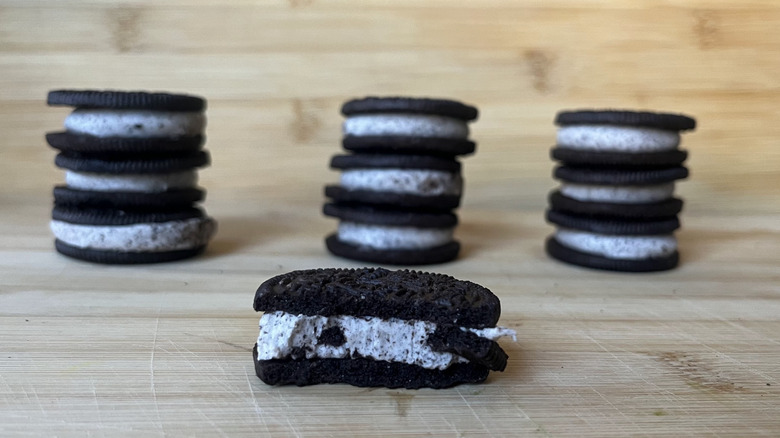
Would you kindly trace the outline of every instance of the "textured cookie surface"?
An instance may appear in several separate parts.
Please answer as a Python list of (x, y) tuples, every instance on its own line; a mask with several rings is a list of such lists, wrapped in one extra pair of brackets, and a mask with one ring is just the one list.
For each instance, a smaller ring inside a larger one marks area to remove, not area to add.
[(67, 132), (46, 133), (47, 143), (53, 148), (66, 152), (85, 153), (101, 155), (148, 154), (190, 153), (200, 150), (206, 138), (201, 135), (185, 137), (180, 137), (175, 139), (165, 138), (138, 138), (116, 137), (98, 137), (89, 135)]
[(677, 267), (679, 260), (679, 253), (676, 251), (665, 257), (634, 260), (608, 258), (603, 256), (586, 253), (565, 246), (560, 243), (553, 237), (548, 237), (545, 248), (547, 253), (552, 257), (567, 263), (595, 269), (629, 272), (647, 272), (668, 270)]
[(193, 207), (171, 210), (164, 209), (156, 210), (135, 210), (92, 208), (81, 208), (61, 206), (57, 205), (52, 211), (52, 220), (82, 225), (113, 226), (129, 225), (141, 223), (153, 223), (185, 220), (205, 217), (203, 211)]
[(350, 100), (343, 105), (341, 111), (344, 116), (359, 114), (392, 113), (414, 113), (440, 115), (463, 120), (475, 120), (479, 114), (477, 108), (453, 100), (443, 99), (396, 97), (366, 97), (366, 98)]
[(460, 172), (461, 166), (458, 161), (441, 157), (409, 155), (355, 154), (350, 155), (337, 155), (331, 158), (331, 168), (338, 169), (375, 168), (423, 169), (430, 170), (438, 170), (448, 172)]
[(558, 226), (568, 228), (610, 235), (643, 235), (666, 234), (670, 233), (679, 228), (680, 224), (677, 217), (663, 218), (656, 220), (622, 220), (610, 217), (606, 218), (594, 218), (589, 216), (581, 215), (569, 214), (558, 211), (549, 210), (545, 213), (547, 221)]
[(175, 111), (201, 111), (205, 109), (205, 100), (200, 97), (182, 94), (154, 93), (136, 91), (132, 92), (107, 90), (53, 90), (48, 93), (47, 104), (54, 106), (69, 106), (81, 108), (133, 109), (141, 109)]
[(64, 186), (56, 186), (53, 191), (55, 204), (70, 206), (88, 206), (98, 208), (118, 209), (125, 208), (167, 208), (186, 207), (203, 200), (204, 196), (203, 190), (193, 188), (173, 189), (167, 191), (150, 193), (119, 191), (100, 191), (75, 189)]
[(345, 205), (328, 203), (323, 206), (323, 213), (327, 216), (335, 217), (347, 221), (371, 224), (398, 226), (409, 226), (426, 228), (433, 227), (454, 227), (458, 221), (456, 214), (446, 212), (439, 213), (399, 209), (393, 209), (374, 207), (362, 205)]
[(100, 250), (79, 248), (68, 244), (59, 240), (55, 240), (55, 247), (58, 252), (69, 257), (94, 263), (107, 264), (145, 264), (169, 262), (194, 257), (202, 253), (205, 249), (205, 245), (195, 248), (180, 250), (160, 252), (135, 252)]
[(349, 259), (378, 264), (398, 265), (402, 266), (425, 265), (444, 263), (456, 259), (460, 249), (460, 245), (456, 240), (436, 247), (416, 249), (378, 249), (346, 242), (339, 239), (338, 235), (334, 233), (326, 238), (326, 247), (332, 254)]
[(444, 275), (405, 270), (393, 271), (380, 268), (342, 269), (331, 268), (289, 272), (266, 280), (257, 290), (254, 301), (254, 310), (267, 312), (280, 310), (289, 313), (326, 316), (345, 315), (424, 320), (436, 323), (480, 328), (494, 326), (500, 315), (499, 299), (486, 288), (471, 282), (460, 280)]
[(342, 146), (347, 150), (359, 153), (404, 154), (419, 155), (431, 155), (447, 157), (470, 154), (475, 151), (476, 145), (473, 141), (462, 139), (389, 135), (381, 136), (361, 136), (345, 135), (342, 140)]
[(695, 119), (682, 114), (662, 113), (639, 111), (613, 110), (578, 110), (574, 111), (562, 111), (557, 114), (555, 120), (555, 125), (596, 124), (603, 124), (614, 125), (647, 127), (678, 131), (689, 130), (695, 129), (696, 125)]
[(55, 158), (55, 165), (61, 168), (82, 172), (116, 174), (122, 173), (127, 174), (137, 174), (173, 172), (207, 166), (210, 162), (210, 157), (207, 151), (201, 150), (187, 154), (166, 155), (159, 157), (142, 157), (127, 160), (121, 157), (114, 159), (107, 159), (107, 157), (95, 158), (86, 155), (61, 152)]
[(330, 185), (325, 187), (325, 196), (339, 203), (361, 203), (373, 205), (379, 205), (418, 209), (425, 210), (447, 210), (459, 207), (461, 197), (458, 195), (450, 195), (424, 196), (400, 193), (366, 190), (347, 190), (340, 186)]
[(687, 151), (677, 149), (666, 151), (642, 153), (627, 153), (583, 150), (556, 146), (551, 149), (551, 158), (567, 164), (597, 166), (642, 167), (671, 167), (681, 165), (686, 159), (688, 154)]
[(444, 370), (432, 370), (413, 365), (391, 362), (366, 359), (321, 359), (299, 360), (284, 359), (262, 360), (258, 361), (256, 357), (257, 347), (254, 348), (256, 374), (265, 383), (271, 385), (293, 385), (302, 386), (326, 383), (344, 383), (360, 387), (384, 386), (390, 388), (401, 388), (414, 389), (426, 387), (431, 388), (445, 388), (464, 383), (479, 383), (487, 378), (489, 371), (487, 367), (472, 363), (463, 363), (455, 364)]
[(673, 198), (659, 202), (636, 204), (626, 204), (602, 202), (581, 201), (565, 196), (556, 190), (549, 195), (549, 202), (552, 209), (559, 211), (592, 216), (609, 216), (629, 218), (652, 218), (671, 217), (679, 213), (682, 209), (683, 205), (683, 201), (677, 198)]
[(555, 168), (554, 173), (554, 177), (563, 181), (588, 184), (621, 185), (636, 185), (657, 184), (687, 178), (689, 173), (685, 167), (680, 166), (665, 168), (637, 169), (618, 169), (606, 167), (584, 167), (560, 166)]

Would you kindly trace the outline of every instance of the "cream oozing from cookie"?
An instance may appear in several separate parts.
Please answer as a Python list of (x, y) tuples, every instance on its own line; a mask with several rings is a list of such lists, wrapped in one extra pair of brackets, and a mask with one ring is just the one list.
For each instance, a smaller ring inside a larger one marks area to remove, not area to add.
[(431, 248), (449, 243), (453, 240), (454, 227), (438, 228), (420, 228), (408, 226), (395, 226), (368, 224), (345, 221), (341, 221), (338, 226), (338, 238), (343, 242), (376, 249), (422, 249)]
[(72, 246), (85, 249), (125, 251), (126, 252), (162, 252), (196, 248), (205, 245), (210, 240), (216, 229), (216, 222), (207, 217), (175, 221), (152, 223), (143, 223), (128, 225), (83, 225), (54, 220), (50, 224), (51, 230), (57, 239)]
[[(315, 316), (297, 315), (280, 311), (264, 313), (260, 320), (260, 331), (257, 341), (257, 350), (258, 360), (282, 359), (290, 357), (294, 349), (301, 350), (307, 359), (319, 358), (328, 359), (338, 359), (356, 357), (363, 357), (380, 361), (396, 362), (415, 365), (428, 369), (445, 369), (457, 362), (467, 362), (466, 358), (453, 354), (433, 351), (427, 344), (427, 339), (436, 329), (436, 323), (421, 320), (383, 319), (376, 317), (359, 317), (343, 315), (333, 316)], [(494, 327), (483, 329), (460, 328), (487, 339), (494, 340), (505, 336), (516, 338), (515, 330), (503, 327)], [(322, 331), (334, 328), (338, 329), (342, 336), (342, 342), (337, 345), (320, 339)]]
[(75, 109), (65, 120), (65, 127), (68, 131), (102, 137), (148, 138), (192, 136), (201, 134), (205, 128), (206, 118), (204, 112), (179, 112), (144, 110), (80, 109)]
[(350, 169), (342, 172), (340, 182), (343, 188), (351, 190), (367, 190), (411, 194), (422, 196), (455, 195), (460, 195), (463, 183), (460, 174), (435, 170), (405, 169)]
[(676, 131), (672, 131), (652, 128), (605, 125), (572, 125), (560, 127), (557, 132), (557, 146), (582, 150), (613, 152), (634, 153), (657, 152), (676, 149), (680, 142), (680, 134)]
[(436, 115), (414, 114), (378, 113), (349, 116), (343, 123), (343, 131), (344, 135), (363, 136), (404, 136), (450, 138), (465, 139), (469, 136), (469, 127), (465, 121), (449, 117)]
[(555, 238), (560, 244), (579, 251), (602, 256), (613, 259), (635, 260), (666, 257), (677, 251), (677, 241), (673, 234), (661, 235), (635, 236), (607, 235), (571, 229), (559, 228), (554, 233)]
[(565, 183), (560, 185), (560, 193), (570, 198), (586, 202), (602, 202), (624, 204), (634, 204), (660, 202), (670, 198), (674, 195), (675, 184), (672, 182), (664, 184), (643, 186), (617, 186)]
[(69, 188), (94, 191), (114, 191), (148, 193), (157, 193), (172, 189), (194, 188), (198, 180), (198, 173), (194, 170), (160, 174), (106, 174), (70, 171), (65, 171), (65, 183)]

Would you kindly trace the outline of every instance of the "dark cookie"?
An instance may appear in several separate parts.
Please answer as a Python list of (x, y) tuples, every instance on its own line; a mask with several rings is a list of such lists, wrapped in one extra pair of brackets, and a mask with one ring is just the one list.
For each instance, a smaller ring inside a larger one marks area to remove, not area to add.
[(458, 207), (462, 196), (456, 195), (447, 195), (425, 196), (401, 193), (373, 191), (369, 190), (347, 190), (340, 186), (329, 185), (325, 187), (325, 196), (339, 203), (361, 203), (380, 206), (389, 206), (427, 210), (450, 210)]
[(562, 111), (557, 114), (555, 120), (555, 125), (601, 124), (628, 126), (645, 127), (676, 131), (693, 130), (696, 126), (696, 120), (683, 114), (660, 113), (637, 111), (613, 110), (578, 110), (576, 111)]
[(158, 210), (132, 210), (97, 208), (80, 208), (57, 205), (52, 209), (52, 220), (82, 225), (109, 226), (118, 226), (145, 223), (155, 223), (185, 220), (205, 217), (203, 211), (197, 208), (189, 207), (173, 210), (164, 209)]
[(421, 155), (393, 155), (371, 154), (354, 154), (350, 155), (337, 155), (332, 157), (330, 167), (343, 170), (352, 169), (411, 169), (434, 170), (455, 173), (459, 173), (461, 169), (461, 165), (457, 160), (447, 158)]
[(398, 265), (403, 266), (438, 264), (448, 262), (456, 259), (461, 245), (456, 240), (436, 247), (424, 249), (378, 249), (360, 246), (338, 240), (338, 235), (334, 233), (326, 238), (326, 247), (332, 254), (349, 259), (378, 264)]
[(680, 227), (679, 219), (676, 216), (654, 220), (634, 220), (618, 219), (609, 217), (603, 218), (596, 218), (589, 216), (569, 214), (553, 210), (547, 210), (546, 215), (547, 221), (560, 227), (581, 230), (600, 234), (611, 235), (648, 235), (667, 234), (671, 233)]
[(559, 166), (554, 169), (554, 177), (560, 180), (576, 183), (603, 185), (646, 185), (659, 184), (687, 178), (689, 173), (687, 168), (680, 166), (665, 168), (631, 169), (618, 169), (606, 167), (585, 167)]
[(450, 325), (438, 325), (433, 333), (428, 337), (427, 344), (431, 347), (433, 351), (451, 353), (466, 358), (471, 362), (485, 366), (494, 371), (503, 371), (506, 367), (508, 356), (500, 346), (496, 342), (489, 339), (483, 338), (469, 331), (465, 331), (459, 327)]
[(441, 99), (396, 97), (367, 97), (360, 99), (350, 100), (343, 105), (341, 109), (342, 114), (346, 116), (361, 114), (386, 113), (413, 113), (439, 115), (468, 121), (475, 120), (478, 116), (477, 108), (453, 100)]
[(417, 389), (425, 387), (430, 388), (445, 388), (464, 383), (479, 383), (487, 378), (489, 371), (487, 367), (472, 363), (456, 363), (444, 370), (426, 369), (419, 366), (392, 362), (356, 358), (350, 359), (324, 359), (294, 360), (288, 359), (256, 360), (256, 345), (253, 352), (256, 375), (268, 385), (295, 385), (299, 386), (343, 383), (361, 387), (377, 387)]
[(66, 186), (56, 186), (53, 191), (55, 204), (69, 206), (86, 206), (98, 208), (118, 209), (127, 208), (175, 208), (189, 206), (204, 199), (204, 191), (196, 188), (172, 189), (164, 192), (148, 193), (112, 191), (95, 191), (74, 189)]
[(638, 204), (626, 204), (601, 202), (581, 201), (565, 196), (556, 190), (549, 195), (549, 201), (550, 205), (553, 210), (572, 213), (589, 216), (603, 216), (621, 218), (668, 218), (677, 215), (682, 209), (683, 205), (683, 201), (677, 198), (673, 198), (659, 202)]
[(66, 152), (112, 155), (131, 154), (156, 154), (179, 153), (190, 153), (200, 150), (206, 138), (201, 135), (188, 137), (168, 138), (136, 138), (114, 137), (98, 137), (89, 135), (66, 132), (46, 133), (47, 143), (53, 148)]
[(347, 135), (342, 139), (342, 144), (345, 149), (359, 153), (405, 154), (430, 155), (450, 157), (475, 153), (476, 144), (471, 140), (427, 137), (395, 136), (357, 136)]
[(204, 110), (206, 104), (204, 99), (196, 96), (179, 94), (116, 91), (110, 90), (102, 91), (98, 90), (56, 90), (48, 92), (47, 104), (53, 106), (68, 106), (80, 108), (132, 109), (191, 112)]
[(458, 219), (455, 214), (447, 212), (442, 213), (382, 208), (360, 205), (349, 205), (328, 203), (323, 206), (323, 215), (334, 217), (346, 221), (362, 223), (395, 226), (410, 226), (424, 228), (438, 228), (453, 227), (457, 225)]
[(201, 150), (187, 154), (167, 155), (163, 157), (157, 157), (151, 158), (145, 157), (129, 159), (109, 159), (105, 157), (95, 158), (86, 155), (61, 152), (55, 158), (55, 165), (59, 167), (74, 171), (83, 172), (113, 174), (139, 174), (168, 173), (187, 170), (207, 166), (210, 162), (210, 157), (207, 151)]
[(654, 258), (635, 260), (613, 259), (601, 256), (585, 253), (565, 246), (559, 243), (555, 238), (551, 236), (546, 241), (546, 250), (549, 255), (554, 258), (570, 264), (596, 269), (604, 270), (630, 272), (647, 272), (669, 270), (674, 268), (678, 265), (679, 259), (679, 253), (676, 251), (667, 257), (661, 258)]
[(194, 257), (202, 253), (205, 249), (205, 245), (196, 248), (181, 250), (162, 252), (131, 252), (87, 249), (75, 247), (56, 239), (55, 240), (55, 247), (58, 252), (69, 257), (94, 263), (107, 264), (145, 264), (169, 262)]
[(687, 151), (676, 149), (668, 151), (645, 153), (632, 153), (588, 151), (556, 146), (551, 149), (551, 158), (572, 165), (604, 166), (627, 167), (663, 167), (677, 166), (683, 163), (686, 159), (688, 155)]
[(479, 328), (495, 326), (500, 316), (500, 301), (489, 289), (471, 282), (460, 280), (446, 275), (406, 270), (393, 271), (381, 268), (342, 269), (326, 268), (290, 272), (270, 278), (261, 284), (256, 292), (253, 305), (255, 310), (267, 312), (280, 311), (296, 314), (328, 316), (348, 315), (430, 321), (434, 323)]

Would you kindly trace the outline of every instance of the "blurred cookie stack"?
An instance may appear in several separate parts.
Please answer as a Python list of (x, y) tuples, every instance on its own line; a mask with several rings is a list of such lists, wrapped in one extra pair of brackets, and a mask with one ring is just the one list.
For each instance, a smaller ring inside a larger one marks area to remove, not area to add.
[(469, 138), (469, 123), (478, 117), (477, 108), (453, 100), (398, 97), (367, 97), (346, 102), (340, 110), (346, 119), (343, 125), (343, 147), (352, 154), (334, 156), (330, 166), (341, 171), (340, 185), (326, 186), (325, 195), (334, 202), (324, 205), (324, 214), (339, 219), (338, 231), (326, 238), (326, 246), (332, 254), (351, 259), (383, 264), (410, 265), (442, 263), (456, 258), (461, 245), (452, 236), (458, 221), (454, 211), (460, 204), (463, 186), (459, 156), (473, 153), (476, 145)]
[(678, 216), (684, 202), (674, 196), (675, 181), (688, 177), (688, 169), (682, 166), (688, 152), (679, 148), (681, 131), (695, 129), (696, 121), (686, 115), (659, 113), (609, 110), (599, 111), (561, 111), (554, 120), (558, 128), (556, 145), (551, 152), (552, 158), (563, 163), (554, 169), (554, 177), (561, 181), (561, 186), (550, 194), (546, 220), (556, 226), (556, 232), (547, 240), (546, 249), (549, 255), (564, 262), (596, 269), (635, 272), (668, 270), (678, 266), (679, 256), (674, 231), (680, 227)]
[(65, 170), (65, 184), (54, 188), (54, 206), (51, 225), (57, 251), (71, 257), (97, 263), (124, 264), (165, 262), (194, 256), (202, 252), (215, 231), (217, 223), (194, 205), (204, 199), (205, 192), (197, 186), (197, 169), (210, 163), (209, 153), (203, 149), (205, 123), (205, 100), (196, 96), (158, 93), (80, 90), (58, 90), (49, 92), (47, 102), (50, 106), (70, 106), (76, 108), (65, 120), (65, 131), (46, 134), (48, 145), (60, 151), (54, 163)]

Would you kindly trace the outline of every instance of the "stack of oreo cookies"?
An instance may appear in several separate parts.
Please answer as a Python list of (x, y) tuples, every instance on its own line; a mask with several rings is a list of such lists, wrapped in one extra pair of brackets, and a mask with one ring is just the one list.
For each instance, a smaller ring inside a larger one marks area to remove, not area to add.
[(452, 211), (459, 206), (463, 187), (460, 162), (455, 157), (475, 152), (475, 143), (469, 140), (469, 122), (477, 119), (477, 108), (451, 100), (393, 97), (383, 98), (369, 97), (346, 102), (340, 111), (346, 118), (343, 127), (343, 147), (352, 154), (334, 156), (330, 166), (341, 171), (340, 185), (326, 186), (325, 195), (334, 202), (324, 205), (324, 214), (340, 220), (337, 232), (327, 237), (325, 246), (335, 255), (356, 260), (385, 264), (412, 265), (441, 263), (457, 258), (460, 246), (453, 236), (458, 217)]
[(602, 111), (568, 111), (559, 113), (554, 121), (558, 125), (557, 144), (551, 151), (552, 158), (563, 163), (554, 170), (554, 177), (561, 181), (561, 186), (550, 194), (547, 220), (558, 228), (545, 244), (548, 255), (565, 262), (596, 269), (635, 272), (671, 270), (678, 264), (677, 240), (673, 233), (679, 226), (678, 214), (683, 206), (682, 200), (674, 197), (675, 181), (688, 177), (688, 170), (682, 166), (688, 152), (679, 148), (680, 132), (695, 129), (696, 121), (686, 115), (660, 113), (606, 110)]
[(77, 90), (58, 90), (48, 93), (47, 104), (54, 106), (70, 106), (76, 108), (65, 120), (65, 131), (46, 134), (48, 145), (60, 151), (54, 163), (66, 172), (66, 184), (54, 188), (54, 206), (51, 225), (57, 251), (71, 257), (92, 262), (111, 264), (157, 263), (187, 258), (201, 253), (216, 229), (215, 221), (194, 205), (205, 197), (204, 190), (197, 187), (197, 168), (207, 166), (210, 160), (208, 152), (203, 150), (205, 122), (205, 101), (201, 97), (159, 93)]

